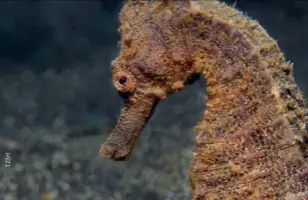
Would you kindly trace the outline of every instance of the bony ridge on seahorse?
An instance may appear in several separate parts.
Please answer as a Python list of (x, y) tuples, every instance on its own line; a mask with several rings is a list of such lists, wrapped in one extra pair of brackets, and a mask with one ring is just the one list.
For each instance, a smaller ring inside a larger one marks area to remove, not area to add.
[(181, 90), (194, 74), (203, 74), (207, 82), (206, 109), (200, 122), (196, 129), (196, 145), (190, 175), (194, 200), (208, 199), (228, 199), (247, 200), (251, 199), (308, 200), (308, 137), (307, 128), (308, 114), (304, 99), (294, 80), (292, 72), (292, 64), (286, 61), (277, 44), (256, 21), (252, 20), (234, 8), (214, 0), (188, 1), (169, 1), (129, 1), (123, 6), (120, 17), (121, 24), (120, 31), (122, 35), (120, 56), (112, 62), (113, 83), (125, 101), (119, 121), (105, 143), (101, 146), (100, 155), (116, 160), (127, 160), (131, 155), (135, 142), (158, 102), (164, 99), (171, 93)]

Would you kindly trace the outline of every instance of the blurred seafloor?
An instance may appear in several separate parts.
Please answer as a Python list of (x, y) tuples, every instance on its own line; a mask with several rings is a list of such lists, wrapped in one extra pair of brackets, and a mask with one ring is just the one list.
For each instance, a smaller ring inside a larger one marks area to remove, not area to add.
[[(190, 164), (194, 145), (193, 128), (201, 116), (204, 105), (204, 79), (198, 82), (181, 92), (171, 96), (168, 100), (161, 103), (147, 126), (144, 130), (132, 157), (128, 162), (116, 162), (98, 157), (98, 149), (115, 125), (122, 103), (111, 83), (110, 61), (117, 56), (118, 50), (117, 43), (120, 38), (117, 32), (118, 24), (117, 18), (122, 2), (112, 0), (99, 2), (65, 1), (33, 2), (9, 1), (0, 3), (0, 171), (0, 200), (80, 200), (155, 200), (168, 199), (185, 200), (192, 198), (187, 174)], [(308, 95), (308, 59), (307, 55), (308, 41), (308, 1), (260, 1), (246, 0), (237, 2), (237, 7), (259, 21), (278, 42), (288, 59), (295, 63), (294, 75), (306, 98)], [(5, 167), (5, 152), (10, 154), (11, 166)]]

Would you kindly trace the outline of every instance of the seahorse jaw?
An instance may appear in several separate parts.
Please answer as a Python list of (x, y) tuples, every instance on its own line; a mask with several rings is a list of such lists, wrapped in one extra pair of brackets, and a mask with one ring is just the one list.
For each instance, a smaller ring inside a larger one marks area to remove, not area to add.
[(126, 104), (122, 110), (120, 117), (116, 126), (113, 130), (108, 137), (106, 142), (100, 146), (99, 154), (103, 157), (117, 161), (125, 161), (129, 159), (133, 151), (136, 142), (142, 130), (151, 116), (158, 102), (156, 98), (148, 97), (150, 98), (144, 98), (134, 103), (130, 103)]

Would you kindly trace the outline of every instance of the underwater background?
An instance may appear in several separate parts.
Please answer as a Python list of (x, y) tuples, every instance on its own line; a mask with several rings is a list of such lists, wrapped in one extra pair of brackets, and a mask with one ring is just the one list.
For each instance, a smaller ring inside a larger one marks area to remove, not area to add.
[[(8, 1), (0, 2), (0, 200), (172, 200), (187, 200), (192, 197), (188, 177), (188, 171), (191, 163), (194, 144), (193, 128), (198, 122), (205, 107), (204, 97), (205, 93), (205, 80), (200, 80), (177, 94), (172, 95), (167, 100), (160, 103), (138, 141), (133, 154), (128, 162), (117, 162), (99, 157), (98, 152), (100, 145), (115, 126), (123, 102), (111, 84), (111, 70), (110, 63), (118, 54), (120, 48), (116, 45), (121, 38), (117, 30), (119, 25), (118, 16), (123, 1), (107, 0), (103, 1)], [(258, 21), (278, 43), (287, 59), (294, 63), (294, 75), (297, 83), (307, 99), (308, 91), (308, 1), (280, 0), (257, 1), (253, 0), (238, 0), (235, 6)], [(9, 157), (10, 166), (6, 166), (5, 160)], [(226, 3), (235, 4), (231, 0)]]

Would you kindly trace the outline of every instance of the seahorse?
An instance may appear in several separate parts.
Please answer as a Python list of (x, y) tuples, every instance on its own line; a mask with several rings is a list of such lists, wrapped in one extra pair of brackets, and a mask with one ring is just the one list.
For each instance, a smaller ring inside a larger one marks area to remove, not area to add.
[(165, 100), (169, 94), (179, 91), (189, 84), (193, 83), (198, 75), (203, 75), (206, 81), (205, 109), (200, 122), (195, 128), (196, 142), (192, 163), (189, 174), (194, 200), (232, 199), (237, 200), (267, 199), (288, 200), (308, 200), (308, 114), (306, 102), (294, 79), (292, 62), (286, 60), (277, 43), (256, 20), (250, 18), (235, 8), (217, 0), (145, 1), (126, 1), (120, 13), (120, 28), (121, 38), (119, 56), (111, 63), (113, 84), (123, 99), (124, 106), (116, 126), (100, 149), (100, 155), (115, 160), (125, 161), (131, 156), (136, 140), (160, 101)]

